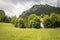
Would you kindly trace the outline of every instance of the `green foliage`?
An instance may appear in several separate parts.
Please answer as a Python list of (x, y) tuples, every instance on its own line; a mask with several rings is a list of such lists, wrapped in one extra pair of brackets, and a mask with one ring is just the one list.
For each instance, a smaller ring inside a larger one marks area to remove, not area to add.
[(26, 28), (25, 27), (24, 19), (22, 18), (18, 18), (18, 27), (22, 28)]
[(5, 16), (4, 20), (6, 23), (10, 23), (11, 19), (10, 17)]
[[(38, 16), (34, 13), (33, 14), (31, 13), (32, 14), (24, 18), (23, 19), (21, 14), (21, 17), (20, 15), (18, 19), (16, 16), (11, 17), (11, 18), (5, 15), (5, 12), (2, 10), (0, 10), (0, 22), (3, 22), (10, 23), (10, 22), (14, 24), (15, 27), (23, 28), (27, 28), (25, 27), (30, 28), (40, 28), (40, 17)], [(44, 23), (44, 27), (47, 28), (53, 28), (60, 27), (60, 14), (54, 13), (49, 14), (51, 15), (47, 15), (45, 14), (43, 18), (44, 18), (44, 22), (42, 23)]]
[(52, 23), (51, 25), (50, 17), (47, 15), (45, 15), (44, 18), (44, 26), (48, 28), (51, 27)]
[(6, 16), (4, 11), (2, 10), (0, 10), (0, 22), (5, 22), (9, 23), (10, 21), (10, 17)]
[(13, 23), (13, 25), (16, 19), (16, 16), (12, 16), (14, 17), (11, 17), (11, 23)]
[(6, 13), (2, 10), (0, 10), (0, 22), (4, 22), (5, 14)]
[(60, 23), (60, 14), (57, 14), (57, 19)]
[(18, 19), (16, 18), (14, 22), (14, 26), (17, 27), (18, 27)]
[(5, 16), (5, 12), (2, 10), (0, 10), (0, 17)]
[(57, 21), (57, 14), (53, 13), (50, 15), (50, 21), (51, 19), (52, 23), (56, 23), (54, 22)]
[(53, 28), (60, 27), (60, 19), (59, 21), (60, 17), (59, 18), (60, 14), (59, 15), (55, 13), (51, 13), (50, 16), (46, 15), (44, 17), (44, 26), (49, 28)]
[(53, 12), (50, 16), (50, 20), (52, 21), (52, 25), (55, 29), (55, 27), (59, 27), (60, 25), (59, 26), (60, 22), (59, 20), (60, 18), (59, 17), (60, 13), (59, 15), (54, 13)]
[(25, 28), (25, 26), (24, 19), (20, 17), (21, 18), (16, 18), (14, 22), (15, 27), (24, 28)]
[(40, 21), (38, 16), (34, 14), (31, 14), (28, 18), (28, 23), (30, 28), (40, 28)]

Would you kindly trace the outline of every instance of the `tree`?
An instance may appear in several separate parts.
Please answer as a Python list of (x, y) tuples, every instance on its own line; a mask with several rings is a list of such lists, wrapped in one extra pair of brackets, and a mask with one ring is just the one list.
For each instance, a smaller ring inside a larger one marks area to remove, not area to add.
[(55, 13), (52, 13), (50, 16), (50, 20), (52, 21), (52, 25), (54, 28), (59, 27), (60, 27), (59, 23), (60, 25), (60, 13), (59, 15)]
[(57, 19), (58, 23), (57, 21), (57, 27), (60, 27), (60, 14), (57, 14)]
[(10, 17), (6, 16), (5, 15), (4, 22), (9, 23), (10, 23), (11, 19)]
[(12, 16), (14, 17), (11, 17), (11, 23), (13, 23), (14, 25), (16, 18), (17, 20), (16, 16)]
[(26, 28), (25, 27), (24, 19), (20, 17), (19, 19), (18, 17), (18, 25), (17, 23), (18, 27), (22, 28)]
[(51, 28), (51, 24), (52, 26), (50, 19), (51, 18), (47, 15), (44, 15), (44, 24), (45, 28)]
[(6, 13), (2, 10), (0, 10), (0, 22), (4, 22), (5, 14)]
[(15, 27), (18, 27), (18, 19), (16, 17), (14, 24)]
[(40, 22), (39, 17), (35, 14), (30, 14), (32, 15), (28, 16), (28, 23), (30, 28), (40, 28)]
[(57, 25), (57, 20), (58, 22), (57, 18), (58, 20), (57, 14), (53, 13), (50, 15), (50, 19), (52, 22), (52, 26), (54, 29)]

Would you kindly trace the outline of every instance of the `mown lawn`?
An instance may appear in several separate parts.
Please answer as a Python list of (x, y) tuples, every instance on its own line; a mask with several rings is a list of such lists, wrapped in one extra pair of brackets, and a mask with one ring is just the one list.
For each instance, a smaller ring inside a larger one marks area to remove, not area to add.
[(8, 23), (0, 23), (0, 40), (60, 40), (60, 28), (58, 28), (52, 29), (50, 28), (46, 29), (48, 28), (42, 29), (26, 29), (16, 28), (12, 25), (14, 24)]

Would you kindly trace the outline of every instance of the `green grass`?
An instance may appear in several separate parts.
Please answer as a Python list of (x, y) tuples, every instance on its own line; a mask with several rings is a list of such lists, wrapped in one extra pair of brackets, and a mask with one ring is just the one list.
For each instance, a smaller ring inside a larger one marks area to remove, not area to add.
[(12, 25), (14, 24), (6, 23), (0, 23), (0, 40), (60, 40), (60, 28), (52, 29), (51, 28), (47, 29), (48, 28), (42, 29), (26, 29), (16, 28)]

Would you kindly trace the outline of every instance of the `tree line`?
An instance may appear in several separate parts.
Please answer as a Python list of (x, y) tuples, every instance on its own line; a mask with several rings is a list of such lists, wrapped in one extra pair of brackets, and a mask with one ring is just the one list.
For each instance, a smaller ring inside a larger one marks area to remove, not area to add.
[[(41, 28), (40, 23), (41, 23), (40, 19), (42, 17), (35, 14), (32, 14), (27, 17), (28, 18), (23, 18), (20, 16), (17, 18), (16, 16), (10, 17), (6, 16), (4, 11), (0, 10), (0, 22), (3, 22), (10, 23), (14, 24), (15, 27), (24, 28)], [(60, 27), (60, 14), (55, 13), (51, 13), (50, 15), (45, 14), (43, 17), (44, 18), (44, 22), (43, 23), (45, 28), (56, 28)]]
[(4, 11), (2, 10), (0, 10), (0, 22), (4, 22), (9, 23), (10, 21), (10, 17), (6, 16)]

